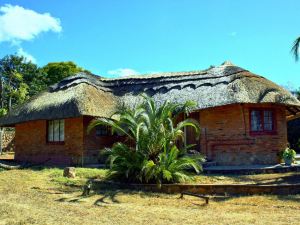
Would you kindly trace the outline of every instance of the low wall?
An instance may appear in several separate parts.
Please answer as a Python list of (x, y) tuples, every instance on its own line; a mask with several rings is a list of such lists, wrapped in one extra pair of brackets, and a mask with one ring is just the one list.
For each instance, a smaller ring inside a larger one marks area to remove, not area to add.
[(161, 186), (161, 189), (158, 188), (157, 185), (132, 185), (136, 188), (141, 188), (145, 190), (154, 191), (160, 191), (166, 193), (175, 193), (188, 192), (200, 194), (211, 195), (249, 195), (270, 194), (283, 195), (296, 194), (300, 194), (300, 184), (294, 185), (235, 185), (236, 184), (228, 185), (208, 185), (210, 184), (202, 185), (187, 185), (169, 184), (171, 185), (166, 184)]
[(164, 184), (160, 187), (155, 184), (126, 184), (110, 182), (103, 182), (99, 181), (98, 184), (106, 184), (116, 186), (121, 188), (125, 188), (141, 190), (147, 191), (160, 192), (172, 194), (184, 192), (188, 192), (207, 195), (257, 195), (264, 194), (287, 195), (300, 194), (300, 184), (292, 184), (270, 185), (266, 185), (244, 184), (185, 184)]

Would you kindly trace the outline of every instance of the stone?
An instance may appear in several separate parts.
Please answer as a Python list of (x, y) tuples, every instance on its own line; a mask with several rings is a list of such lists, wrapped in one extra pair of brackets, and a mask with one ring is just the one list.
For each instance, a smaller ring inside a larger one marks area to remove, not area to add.
[(66, 177), (71, 178), (75, 178), (76, 176), (76, 172), (75, 167), (67, 167), (65, 168), (64, 169), (63, 176)]

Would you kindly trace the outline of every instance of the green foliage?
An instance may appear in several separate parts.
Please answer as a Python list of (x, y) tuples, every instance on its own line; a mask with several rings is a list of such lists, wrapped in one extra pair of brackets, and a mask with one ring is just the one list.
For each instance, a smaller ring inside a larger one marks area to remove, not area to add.
[(144, 161), (144, 165), (142, 171), (143, 177), (147, 183), (150, 181), (156, 182), (160, 184), (165, 183), (187, 182), (192, 180), (192, 176), (187, 173), (188, 170), (193, 169), (197, 174), (202, 170), (200, 163), (204, 159), (202, 155), (187, 156), (185, 151), (181, 152), (174, 144), (170, 150), (164, 149), (164, 151), (159, 154), (158, 159), (156, 163), (152, 160)]
[(45, 74), (47, 74), (46, 79), (45, 81), (47, 86), (54, 84), (69, 76), (73, 75), (79, 72), (88, 72), (89, 74), (89, 71), (85, 70), (80, 67), (79, 67), (73, 62), (69, 62), (55, 62), (49, 63), (45, 66), (42, 69)]
[(24, 76), (22, 72), (24, 71), (24, 59), (25, 58), (13, 55), (4, 57), (0, 61), (0, 100), (1, 108), (5, 109), (10, 110), (12, 106), (25, 100), (27, 92), (28, 86), (24, 82)]
[(7, 114), (7, 110), (4, 108), (0, 108), (0, 117), (1, 117)]
[(106, 148), (104, 153), (108, 154), (108, 161), (110, 165), (110, 169), (108, 173), (108, 177), (114, 179), (116, 179), (124, 181), (133, 182), (140, 178), (140, 174), (142, 166), (146, 158), (147, 157), (140, 152), (141, 151), (136, 151), (135, 148), (130, 147), (125, 144), (121, 143), (115, 143), (112, 148)]
[(203, 162), (203, 156), (199, 155), (196, 157), (189, 157), (185, 154), (187, 149), (179, 150), (175, 144), (184, 140), (184, 135), (183, 128), (189, 126), (195, 129), (197, 136), (199, 136), (200, 128), (198, 122), (192, 119), (187, 119), (178, 123), (178, 116), (182, 113), (189, 113), (194, 105), (192, 102), (187, 102), (183, 105), (166, 102), (159, 106), (155, 104), (154, 100), (144, 95), (144, 102), (133, 109), (123, 107), (113, 115), (111, 119), (102, 118), (91, 123), (88, 128), (88, 131), (99, 125), (106, 125), (112, 127), (112, 132), (117, 132), (127, 136), (126, 144), (122, 143), (115, 143), (111, 149), (106, 149), (111, 168), (109, 174), (110, 177), (132, 182), (132, 181), (165, 183), (186, 181), (189, 177), (187, 170), (192, 169), (198, 173), (201, 169), (200, 162)]
[(40, 69), (34, 64), (30, 62), (26, 62), (22, 56), (13, 55), (9, 55), (0, 59), (0, 106), (2, 109), (9, 110), (14, 106), (22, 103), (26, 100), (31, 96), (37, 93), (46, 87), (43, 81)]
[(283, 156), (284, 159), (290, 160), (294, 160), (296, 155), (296, 154), (295, 150), (288, 148), (286, 148), (283, 152), (282, 156)]

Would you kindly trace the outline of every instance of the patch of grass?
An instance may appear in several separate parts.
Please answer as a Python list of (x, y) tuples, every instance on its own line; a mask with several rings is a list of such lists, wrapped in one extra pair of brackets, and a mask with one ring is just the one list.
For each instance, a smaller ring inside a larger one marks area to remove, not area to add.
[[(5, 224), (70, 224), (105, 224), (152, 224), (156, 225), (161, 224), (169, 225), (186, 224), (299, 224), (300, 216), (300, 195), (282, 196), (267, 195), (257, 196), (249, 196), (212, 199), (208, 205), (204, 204), (203, 200), (189, 196), (179, 199), (179, 195), (172, 195), (128, 190), (112, 189), (111, 187), (101, 188), (91, 192), (91, 197), (81, 197), (82, 191), (76, 187), (65, 185), (74, 182), (82, 182), (95, 177), (101, 179), (105, 176), (106, 170), (88, 169), (77, 168), (77, 179), (62, 178), (63, 170), (55, 168), (42, 168), (34, 170), (27, 169), (21, 170), (1, 171), (0, 176), (0, 225)], [(279, 179), (294, 176), (298, 173), (274, 174), (243, 176), (233, 176), (201, 175), (198, 181), (213, 182), (229, 182), (240, 180), (244, 182), (252, 178), (258, 181), (270, 179)]]
[(76, 171), (76, 175), (82, 178), (92, 179), (91, 178), (101, 179), (105, 178), (107, 171), (106, 169), (99, 169), (83, 168), (78, 168)]
[(76, 168), (76, 178), (71, 178), (63, 177), (63, 169), (57, 168), (45, 168), (40, 171), (45, 174), (50, 178), (52, 182), (55, 182), (62, 185), (73, 186), (81, 186), (85, 184), (89, 179), (104, 179), (106, 175), (107, 171), (108, 170), (102, 169), (81, 168)]

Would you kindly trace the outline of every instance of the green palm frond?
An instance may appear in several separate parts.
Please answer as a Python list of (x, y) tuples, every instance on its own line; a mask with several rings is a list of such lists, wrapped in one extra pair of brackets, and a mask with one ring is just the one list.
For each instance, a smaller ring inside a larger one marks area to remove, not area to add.
[(96, 128), (95, 127), (103, 125), (112, 127), (113, 131), (115, 131), (120, 132), (120, 133), (125, 135), (132, 139), (133, 139), (133, 136), (127, 132), (124, 128), (122, 128), (116, 120), (104, 118), (100, 118), (96, 120), (94, 120), (88, 125), (87, 132), (90, 133), (92, 129)]
[(153, 99), (145, 95), (141, 95), (144, 101), (133, 109), (122, 107), (109, 119), (101, 118), (95, 121), (92, 121), (88, 127), (88, 133), (95, 127), (101, 125), (111, 126), (113, 132), (117, 132), (125, 135), (134, 142), (134, 146), (130, 146), (123, 143), (116, 143), (110, 148), (105, 149), (110, 167), (109, 174), (109, 178), (132, 182), (144, 182), (149, 183), (155, 182), (158, 184), (165, 183), (184, 182), (191, 179), (191, 171), (198, 173), (202, 170), (201, 164), (205, 158), (201, 155), (189, 156), (186, 154), (191, 145), (178, 149), (176, 145), (178, 139), (184, 141), (184, 136), (183, 127), (192, 127), (195, 131), (198, 137), (200, 133), (200, 125), (195, 119), (187, 119), (176, 124), (177, 116), (190, 113), (195, 105), (195, 103), (189, 101), (184, 104), (175, 104), (167, 101), (162, 104), (157, 105)]
[(155, 163), (152, 161), (147, 162), (143, 168), (142, 171), (145, 177), (146, 182), (150, 181), (154, 181), (158, 183), (164, 183), (183, 182), (191, 180), (193, 178), (189, 174), (189, 170), (193, 169), (198, 174), (202, 169), (201, 164), (204, 160), (204, 157), (200, 154), (194, 157), (184, 156), (183, 157), (179, 156), (179, 151), (175, 145), (169, 151), (165, 148), (164, 152), (160, 153), (158, 157), (159, 159), (157, 163)]
[(194, 128), (196, 134), (195, 134), (197, 138), (199, 137), (200, 133), (200, 126), (199, 122), (194, 119), (189, 118), (187, 119), (186, 119), (177, 124), (176, 128), (175, 128), (174, 132), (177, 132), (181, 130), (185, 127), (189, 127), (187, 126)]

